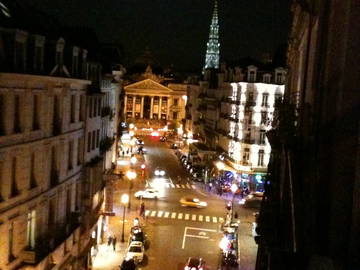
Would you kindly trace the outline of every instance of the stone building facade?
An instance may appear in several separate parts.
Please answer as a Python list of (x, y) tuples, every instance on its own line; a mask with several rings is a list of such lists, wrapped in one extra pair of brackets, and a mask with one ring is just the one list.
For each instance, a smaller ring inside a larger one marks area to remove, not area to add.
[(113, 140), (101, 149), (101, 142), (104, 138), (101, 130), (104, 125), (103, 103), (105, 95), (101, 93), (101, 65), (87, 60), (87, 50), (67, 44), (63, 38), (54, 41), (42, 36), (15, 29), (0, 28), (1, 67), (0, 74), (0, 229), (2, 236), (0, 243), (0, 269), (87, 269), (91, 264), (91, 247), (101, 239), (102, 210), (104, 206), (104, 185), (103, 174), (105, 166), (104, 155), (109, 149), (114, 149)]

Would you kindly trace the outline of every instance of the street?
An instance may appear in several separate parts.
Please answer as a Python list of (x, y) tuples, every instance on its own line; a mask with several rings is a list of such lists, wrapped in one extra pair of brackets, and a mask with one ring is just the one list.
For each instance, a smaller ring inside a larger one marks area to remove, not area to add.
[[(140, 200), (133, 196), (136, 191), (149, 187), (153, 187), (160, 191), (160, 197), (156, 199), (143, 199), (145, 206), (145, 220), (140, 219), (149, 240), (146, 248), (144, 261), (140, 264), (140, 269), (156, 270), (161, 269), (183, 269), (188, 257), (194, 257), (203, 258), (206, 262), (207, 269), (219, 269), (220, 255), (219, 243), (222, 237), (221, 224), (224, 220), (226, 213), (226, 200), (218, 195), (208, 193), (198, 184), (190, 181), (187, 173), (179, 162), (173, 150), (169, 148), (169, 144), (152, 137), (144, 138), (147, 153), (144, 157), (146, 166), (145, 175), (141, 176), (140, 161), (132, 167), (138, 172), (138, 177), (133, 180), (131, 191), (127, 178), (115, 186), (115, 197), (114, 208), (116, 213), (121, 213), (120, 197), (122, 193), (131, 192), (131, 211), (137, 215), (140, 208)], [(245, 251), (244, 267), (238, 269), (254, 269), (256, 253), (256, 247), (251, 233), (252, 211), (243, 208), (239, 212), (239, 220), (246, 220), (245, 224), (240, 224), (244, 238), (239, 240), (246, 245), (250, 242), (253, 246), (250, 253)], [(180, 205), (179, 200), (184, 197), (195, 197), (207, 203), (207, 207), (197, 208), (184, 207)], [(165, 170), (166, 176), (162, 179), (154, 179), (154, 171), (159, 168)], [(126, 222), (130, 225), (131, 221), (129, 217)]]

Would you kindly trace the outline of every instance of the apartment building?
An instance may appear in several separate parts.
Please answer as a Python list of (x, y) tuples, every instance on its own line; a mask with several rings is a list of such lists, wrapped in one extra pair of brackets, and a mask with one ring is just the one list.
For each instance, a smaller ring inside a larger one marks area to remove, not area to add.
[(0, 243), (0, 269), (87, 269), (91, 263), (91, 248), (101, 241), (104, 224), (101, 213), (104, 206), (104, 183), (103, 174), (105, 167), (104, 155), (110, 148), (114, 149), (112, 142), (102, 146), (102, 141), (107, 137), (102, 132), (104, 125), (104, 96), (109, 102), (115, 97), (107, 97), (101, 90), (101, 64), (88, 60), (87, 50), (68, 44), (62, 37), (55, 40), (47, 40), (45, 36), (32, 34), (18, 29), (0, 28), (0, 43), (2, 52), (0, 60), (0, 230), (2, 237)]

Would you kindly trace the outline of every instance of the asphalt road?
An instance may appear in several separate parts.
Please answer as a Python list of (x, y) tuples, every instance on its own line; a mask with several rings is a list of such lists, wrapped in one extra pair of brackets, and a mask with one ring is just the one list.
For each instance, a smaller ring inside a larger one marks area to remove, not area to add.
[[(153, 138), (149, 137), (144, 139), (145, 143), (145, 147), (148, 151), (145, 157), (148, 183), (154, 183), (153, 178), (153, 173), (156, 168), (164, 169), (166, 172), (165, 184), (160, 189), (162, 193), (162, 197), (157, 200), (144, 200), (147, 218), (146, 223), (146, 232), (150, 241), (146, 254), (147, 258), (141, 266), (141, 269), (157, 270), (160, 269), (171, 269), (178, 270), (183, 269), (187, 258), (191, 256), (203, 258), (206, 262), (208, 269), (217, 269), (219, 258), (219, 243), (222, 236), (220, 229), (221, 222), (225, 215), (225, 205), (223, 200), (214, 196), (208, 194), (200, 189), (195, 185), (188, 181), (188, 175), (179, 162), (173, 150), (169, 148), (169, 144), (161, 142)], [(207, 207), (202, 209), (186, 207), (182, 207), (178, 201), (185, 196), (195, 197), (208, 203)]]

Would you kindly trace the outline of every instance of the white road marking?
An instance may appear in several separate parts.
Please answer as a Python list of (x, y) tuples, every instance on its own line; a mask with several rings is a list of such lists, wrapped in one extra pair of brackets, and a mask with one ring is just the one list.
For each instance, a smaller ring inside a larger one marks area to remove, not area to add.
[(192, 221), (196, 221), (196, 215), (193, 214), (192, 217)]
[(181, 185), (181, 188), (185, 189), (186, 188), (185, 185)]
[(170, 187), (175, 188), (175, 185), (173, 184), (170, 185), (172, 186)]
[(171, 212), (165, 212), (164, 217), (167, 218), (169, 217), (170, 213)]
[(191, 188), (190, 184), (186, 184), (186, 186), (188, 189), (192, 189)]
[(209, 229), (194, 227), (185, 227), (191, 230), (207, 231), (210, 232), (216, 232), (218, 231), (213, 229)]
[(215, 217), (213, 217), (213, 223), (217, 223), (217, 218)]
[(145, 212), (145, 216), (148, 216), (150, 212), (151, 211), (147, 210)]
[(170, 184), (168, 183), (165, 184), (167, 188), (170, 188)]
[(191, 185), (192, 188), (195, 189), (196, 189), (196, 186), (195, 185)]
[(171, 218), (174, 219), (176, 218), (176, 214), (178, 214), (174, 212), (171, 214)]
[(189, 214), (185, 214), (185, 220), (189, 220), (189, 216), (191, 216)]
[(156, 211), (152, 211), (151, 213), (151, 217), (155, 217), (156, 213)]
[(201, 215), (199, 215), (199, 221), (203, 222), (201, 221), (203, 221), (203, 216)]
[[(207, 237), (205, 232), (217, 232), (216, 230), (208, 229), (193, 227), (185, 227), (184, 232), (182, 244), (182, 249), (186, 248), (185, 247), (186, 237), (197, 238), (204, 239), (208, 239), (210, 238), (208, 235)], [(192, 230), (196, 230), (201, 231), (197, 234), (199, 235), (187, 234), (187, 230), (189, 229)]]
[(163, 211), (158, 211), (157, 217), (162, 217)]
[(208, 216), (205, 217), (206, 222), (210, 222), (210, 217)]
[(176, 188), (180, 188), (180, 185), (178, 184), (176, 184)]
[(182, 219), (183, 215), (183, 213), (179, 213), (178, 215), (178, 219)]

